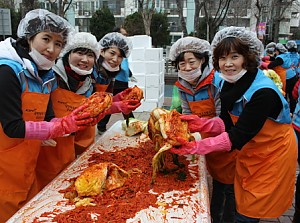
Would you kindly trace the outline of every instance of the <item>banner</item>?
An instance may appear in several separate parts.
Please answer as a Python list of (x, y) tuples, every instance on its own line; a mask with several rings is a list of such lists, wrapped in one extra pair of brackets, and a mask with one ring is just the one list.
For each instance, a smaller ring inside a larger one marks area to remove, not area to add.
[(258, 26), (258, 35), (259, 39), (263, 39), (263, 36), (267, 35), (266, 34), (266, 22), (260, 22)]

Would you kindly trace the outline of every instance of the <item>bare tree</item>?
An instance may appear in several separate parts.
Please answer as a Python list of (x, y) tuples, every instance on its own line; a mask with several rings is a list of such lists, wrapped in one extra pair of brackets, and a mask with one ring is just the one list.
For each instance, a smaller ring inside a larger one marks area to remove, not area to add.
[(0, 1), (0, 5), (1, 9), (3, 7), (7, 8), (5, 7), (12, 8), (14, 7), (14, 1), (12, 0), (2, 0)]
[(182, 1), (180, 0), (176, 0), (177, 8), (177, 10), (179, 17), (182, 29), (183, 35), (183, 36), (187, 36), (188, 35), (187, 31), (186, 24), (185, 20), (183, 16), (183, 10)]
[(258, 34), (258, 29), (259, 21), (261, 20), (262, 14), (263, 4), (262, 0), (255, 0), (254, 4), (257, 10), (256, 11), (255, 13), (254, 11), (254, 16), (255, 16), (257, 23), (256, 21), (257, 32)]
[(230, 4), (232, 0), (220, 0), (216, 1), (212, 0), (204, 0), (203, 3), (204, 13), (207, 25), (207, 38), (210, 42), (212, 40), (218, 28), (223, 22), (227, 15), (228, 9)]
[(73, 0), (68, 0), (70, 1), (65, 0), (64, 2), (66, 3), (63, 5), (63, 10), (64, 8), (63, 12), (63, 16), (65, 16), (66, 13), (72, 4)]
[(272, 41), (278, 42), (279, 36), (279, 31), (280, 23), (285, 20), (286, 20), (286, 15), (284, 14), (288, 11), (286, 10), (290, 10), (292, 5), (296, 0), (272, 0), (271, 10), (270, 25), (271, 27), (270, 38), (274, 40)]
[(35, 8), (36, 2), (35, 0), (22, 0), (22, 7), (20, 11), (21, 11), (21, 17), (24, 17), (26, 13)]
[[(239, 4), (236, 4), (236, 2), (231, 1), (230, 4), (227, 16), (225, 17), (230, 18), (231, 18), (231, 25), (236, 26), (247, 26), (249, 25), (245, 23), (244, 17), (247, 17), (248, 13), (248, 9), (251, 8), (251, 2), (258, 1), (260, 0), (239, 0)], [(250, 26), (251, 28), (251, 23)], [(256, 19), (255, 20), (256, 22)]]
[(71, 5), (73, 0), (46, 0), (49, 1), (51, 9), (49, 10), (56, 14), (62, 17), (65, 17), (65, 15)]
[(194, 36), (199, 36), (198, 32), (200, 23), (199, 20), (201, 8), (204, 6), (204, 2), (201, 2), (201, 0), (195, 0), (195, 7), (194, 22)]
[(142, 0), (138, 0), (138, 8), (139, 12), (141, 12), (143, 19), (144, 26), (146, 35), (149, 35), (150, 37), (151, 32), (150, 30), (152, 17), (154, 13), (155, 9), (155, 0), (151, 0), (151, 2), (150, 4), (150, 0), (145, 0), (147, 1)]

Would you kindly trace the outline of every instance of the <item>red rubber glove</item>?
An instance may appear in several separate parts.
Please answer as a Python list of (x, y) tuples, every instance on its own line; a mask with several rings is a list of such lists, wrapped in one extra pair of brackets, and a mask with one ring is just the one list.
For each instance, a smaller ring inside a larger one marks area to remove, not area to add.
[(218, 117), (209, 119), (207, 118), (200, 118), (199, 116), (195, 115), (182, 115), (180, 116), (181, 120), (189, 122), (188, 123), (188, 127), (191, 132), (201, 132), (210, 133), (212, 136), (221, 134), (221, 133), (225, 131), (225, 127), (224, 123), (222, 119)]
[(141, 102), (137, 100), (124, 100), (126, 101), (121, 101), (113, 102), (109, 109), (107, 110), (107, 114), (121, 113), (119, 112), (121, 112), (125, 114), (128, 114), (133, 111), (142, 104), (141, 103)]
[(200, 140), (194, 141), (189, 142), (179, 137), (177, 140), (181, 145), (180, 147), (176, 148), (172, 148), (171, 147), (170, 152), (177, 154), (185, 155), (188, 154), (197, 154), (204, 155), (212, 152), (223, 151), (230, 151), (231, 149), (232, 144), (230, 140), (227, 132), (223, 132), (223, 133), (215, 137), (211, 137)]
[(132, 89), (130, 88), (128, 88), (119, 93), (114, 96), (113, 97), (113, 102), (123, 101), (125, 97), (129, 94)]
[(64, 135), (72, 133), (85, 128), (93, 121), (89, 113), (82, 113), (82, 110), (87, 106), (80, 106), (68, 115), (62, 118), (55, 118), (53, 122), (39, 121), (38, 122), (32, 121), (25, 121), (25, 137), (23, 138), (30, 139), (36, 139), (45, 140), (64, 136)]

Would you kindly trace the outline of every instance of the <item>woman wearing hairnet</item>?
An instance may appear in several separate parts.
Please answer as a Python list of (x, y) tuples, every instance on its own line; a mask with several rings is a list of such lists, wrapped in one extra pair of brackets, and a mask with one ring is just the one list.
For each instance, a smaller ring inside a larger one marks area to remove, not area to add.
[[(274, 54), (275, 56), (275, 51), (276, 43), (274, 42), (270, 42), (270, 43), (266, 45), (265, 50), (265, 55), (266, 56), (262, 57), (262, 62), (264, 62), (264, 67), (266, 67), (271, 61), (275, 60)], [(264, 68), (262, 67), (261, 67), (262, 69)]]
[(298, 47), (296, 41), (292, 40), (290, 40), (286, 43), (286, 47), (289, 53), (292, 60), (292, 68), (294, 68), (296, 72), (297, 77), (299, 74), (300, 56), (298, 52)]
[[(67, 43), (62, 52), (61, 57), (53, 68), (54, 72), (56, 75), (58, 87), (51, 93), (51, 98), (55, 115), (55, 116), (59, 118), (69, 114), (77, 107), (81, 104), (83, 99), (90, 96), (95, 90), (95, 82), (93, 78), (93, 72), (97, 72), (94, 66), (100, 52), (98, 42), (95, 36), (89, 33), (83, 32), (78, 32), (69, 36)], [(48, 146), (43, 148), (39, 155), (38, 163), (40, 167), (37, 171), (40, 186), (43, 187), (49, 183), (55, 177), (80, 154), (94, 142), (95, 134), (95, 124), (68, 136), (55, 139), (54, 144)]]
[(294, 87), (297, 82), (298, 78), (297, 72), (299, 61), (299, 55), (297, 51), (297, 45), (295, 41), (291, 40), (289, 40), (286, 44), (286, 49), (287, 47), (289, 57), (291, 61), (291, 65), (290, 66), (286, 71), (286, 99), (288, 100), (290, 107), (291, 113), (293, 113), (295, 109), (297, 103), (292, 94), (293, 90)]
[(187, 142), (178, 149), (173, 148), (172, 152), (183, 154), (205, 154), (217, 151), (230, 151), (239, 150), (236, 161), (234, 188), (237, 212), (235, 222), (259, 222), (259, 218), (275, 218), (281, 216), (292, 204), (295, 182), (297, 147), (295, 135), (291, 123), (289, 107), (285, 99), (271, 79), (265, 76), (261, 70), (257, 68), (260, 64), (260, 57), (263, 51), (263, 47), (256, 34), (240, 27), (229, 27), (217, 32), (211, 44), (213, 49), (213, 64), (215, 69), (221, 72), (220, 76), (223, 80), (220, 86), (221, 111), (220, 116), (225, 125), (225, 131), (220, 131), (219, 135), (194, 142)]
[[(112, 32), (105, 35), (99, 42), (101, 52), (97, 64), (98, 62), (99, 69), (97, 75), (95, 76), (96, 82), (96, 86), (98, 91), (104, 91), (108, 92), (113, 93), (113, 88), (116, 75), (122, 70), (120, 66), (123, 58), (128, 58), (131, 52), (132, 48), (132, 44), (130, 40), (125, 36), (120, 33), (116, 32)], [(134, 110), (141, 105), (140, 101), (124, 101), (123, 99), (125, 95), (129, 92), (129, 89), (126, 89), (113, 97), (114, 106), (110, 107), (114, 114), (115, 113), (121, 112), (124, 114), (129, 114)], [(110, 116), (105, 116), (97, 125), (99, 135), (106, 131), (106, 125), (108, 122)], [(111, 112), (107, 114), (112, 114)]]
[[(211, 61), (211, 46), (207, 41), (194, 37), (185, 37), (176, 41), (171, 47), (169, 57), (178, 70), (178, 81), (174, 84), (178, 87), (181, 100), (182, 113), (183, 113), (182, 119), (194, 123), (197, 119), (197, 126), (189, 126), (191, 131), (199, 131), (203, 138), (215, 135), (207, 132), (212, 131), (211, 126), (212, 123), (220, 123), (220, 125), (215, 127), (214, 131), (220, 130), (224, 131), (224, 126), (223, 121), (219, 118), (213, 118), (220, 114), (220, 101), (218, 87), (220, 80), (218, 74), (215, 74)], [(233, 187), (236, 151), (231, 153), (224, 151), (212, 153), (206, 156), (208, 170), (213, 178), (213, 191), (211, 205), (211, 215), (214, 222), (233, 222), (235, 213), (235, 205)]]
[(264, 63), (261, 64), (261, 68), (264, 69), (273, 69), (280, 77), (283, 84), (282, 90), (285, 92), (286, 92), (286, 73), (287, 69), (289, 69), (292, 63), (286, 48), (285, 48), (283, 44), (279, 43), (277, 43), (275, 47), (275, 59), (268, 64)]
[[(131, 71), (129, 67), (128, 58), (124, 57), (120, 65), (120, 70), (116, 76), (115, 77), (114, 85), (113, 90), (113, 95), (115, 95), (127, 89), (128, 89), (129, 85), (128, 84), (129, 80), (134, 82), (135, 81), (136, 83), (136, 79), (133, 76)], [(114, 32), (117, 32), (122, 34), (122, 35), (126, 36), (128, 35), (126, 30), (122, 27), (118, 27), (114, 29)], [(100, 123), (102, 123), (104, 127), (103, 127), (101, 132), (105, 131), (106, 127), (104, 125), (105, 122), (108, 123), (110, 118), (110, 115), (107, 115), (103, 121)], [(134, 118), (134, 116), (132, 112), (128, 113), (130, 114), (123, 114), (124, 119)]]
[(39, 191), (35, 170), (39, 168), (37, 164), (38, 155), (41, 149), (42, 140), (47, 140), (59, 137), (75, 132), (79, 129), (83, 128), (93, 120), (85, 112), (81, 115), (77, 114), (84, 109), (83, 105), (70, 114), (59, 119), (53, 119), (54, 115), (50, 98), (50, 94), (53, 90), (55, 86), (55, 77), (51, 68), (54, 64), (59, 54), (65, 45), (67, 37), (71, 29), (69, 23), (62, 18), (46, 10), (39, 9), (28, 12), (24, 18), (20, 21), (17, 32), (19, 39), (16, 41), (10, 38), (0, 43), (0, 89), (1, 97), (0, 120), (1, 124), (0, 133), (0, 170), (0, 222), (4, 222), (10, 217), (21, 207)]

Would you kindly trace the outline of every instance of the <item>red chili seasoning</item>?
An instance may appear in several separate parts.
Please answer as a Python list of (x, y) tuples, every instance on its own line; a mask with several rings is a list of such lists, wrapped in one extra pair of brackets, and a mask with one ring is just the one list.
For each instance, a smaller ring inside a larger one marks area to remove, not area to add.
[[(152, 176), (152, 161), (155, 151), (152, 143), (148, 141), (145, 143), (140, 143), (139, 147), (128, 147), (122, 150), (115, 148), (116, 152), (105, 152), (102, 154), (94, 153), (89, 160), (89, 166), (101, 162), (112, 162), (131, 174), (123, 186), (112, 191), (105, 191), (100, 195), (92, 197), (96, 206), (77, 207), (73, 209), (60, 214), (47, 212), (42, 215), (45, 216), (57, 215), (52, 220), (58, 223), (96, 222), (119, 223), (125, 223), (127, 219), (132, 218), (141, 210), (146, 209), (151, 206), (158, 207), (156, 203), (158, 195), (172, 190), (185, 191), (191, 188), (198, 179), (191, 177), (188, 170), (188, 162), (184, 156), (179, 156), (178, 159), (180, 163), (184, 164), (184, 167), (178, 168), (173, 162), (172, 155), (166, 152), (165, 165), (168, 170), (163, 173), (158, 173), (154, 184), (151, 184)], [(66, 194), (74, 192), (74, 187), (71, 183), (75, 179), (70, 179), (70, 187), (59, 192)], [(34, 223), (42, 222), (36, 218)], [(151, 188), (156, 194), (150, 193)]]

